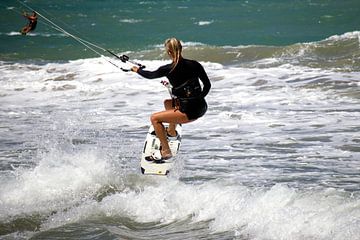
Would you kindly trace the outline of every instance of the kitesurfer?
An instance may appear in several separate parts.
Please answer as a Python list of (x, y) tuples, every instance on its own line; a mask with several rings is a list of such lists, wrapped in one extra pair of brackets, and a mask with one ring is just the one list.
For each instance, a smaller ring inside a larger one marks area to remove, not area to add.
[[(131, 70), (146, 78), (151, 79), (163, 77), (167, 77), (172, 87), (172, 94), (176, 97), (173, 99), (166, 99), (164, 102), (165, 110), (151, 114), (151, 122), (154, 127), (156, 135), (159, 139), (161, 144), (161, 151), (148, 158), (148, 160), (157, 160), (168, 159), (172, 157), (172, 154), (167, 139), (167, 135), (172, 136), (176, 135), (176, 124), (183, 124), (191, 122), (203, 116), (207, 110), (207, 105), (205, 98), (211, 87), (210, 81), (202, 65), (198, 61), (186, 59), (182, 57), (182, 46), (180, 41), (175, 38), (170, 38), (165, 41), (165, 48), (172, 61), (172, 63), (164, 65), (153, 71), (147, 71), (142, 68), (136, 66), (132, 66)], [(169, 123), (169, 127), (165, 130), (163, 123)], [(203, 85), (202, 89), (199, 80), (199, 78)]]
[(25, 12), (24, 11), (23, 16), (29, 20), (29, 23), (24, 27), (22, 29), (20, 32), (21, 32), (21, 34), (25, 35), (31, 31), (32, 31), (36, 28), (37, 22), (37, 14), (34, 10), (32, 15), (29, 15)]

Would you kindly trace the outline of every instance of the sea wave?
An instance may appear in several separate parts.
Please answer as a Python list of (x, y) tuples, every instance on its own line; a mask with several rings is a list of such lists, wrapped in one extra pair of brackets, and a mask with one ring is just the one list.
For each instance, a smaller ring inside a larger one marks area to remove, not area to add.
[[(360, 38), (358, 30), (340, 35), (335, 35), (320, 41), (305, 43), (299, 43), (286, 46), (245, 45), (237, 46), (213, 46), (198, 42), (183, 42), (184, 48), (184, 56), (202, 61), (216, 62), (227, 65), (250, 68), (263, 68), (276, 67), (287, 64), (295, 66), (300, 66), (323, 69), (328, 69), (347, 72), (355, 71), (360, 71)], [(165, 59), (167, 56), (162, 52), (163, 43), (155, 46), (151, 46), (146, 50), (139, 52), (130, 53), (134, 56), (143, 59)]]
[(360, 31), (352, 31), (354, 32), (349, 32), (339, 35), (334, 35), (324, 40), (329, 40), (331, 41), (336, 40), (334, 41), (341, 40), (347, 40), (357, 38), (359, 41), (359, 45), (360, 43)]
[[(46, 155), (34, 169), (19, 170), (17, 179), (2, 184), (0, 226), (0, 234), (15, 231), (19, 220), (26, 221), (20, 226), (26, 230), (31, 230), (36, 226), (42, 233), (64, 226), (86, 221), (102, 224), (108, 224), (115, 219), (119, 219), (114, 227), (121, 236), (133, 237), (144, 224), (152, 224), (153, 234), (164, 235), (164, 226), (175, 225), (177, 230), (183, 225), (191, 228), (205, 223), (205, 233), (210, 234), (232, 232), (234, 237), (247, 236), (251, 239), (355, 239), (359, 236), (360, 201), (358, 197), (333, 189), (318, 189), (299, 190), (280, 184), (270, 187), (249, 188), (236, 182), (223, 180), (210, 181), (199, 184), (190, 184), (171, 178), (166, 179), (120, 174), (111, 163), (98, 155), (87, 152), (70, 155), (55, 151)], [(133, 231), (122, 231), (122, 224), (126, 225), (130, 220), (134, 226)]]
[[(210, 45), (201, 42), (185, 41), (183, 43), (184, 49), (183, 53), (185, 57), (205, 62), (212, 62), (219, 63), (224, 65), (248, 68), (266, 68), (277, 67), (289, 64), (293, 66), (298, 66), (331, 70), (346, 72), (360, 72), (360, 35), (359, 30), (338, 35), (334, 35), (319, 41), (300, 43), (284, 46), (254, 45), (222, 46)], [(163, 49), (165, 45), (161, 44), (150, 45), (142, 50), (134, 51), (129, 49), (125, 52), (132, 58), (136, 58), (142, 60), (163, 60), (168, 58)], [(66, 35), (59, 33), (37, 33), (30, 33), (29, 36), (34, 37), (44, 37), (48, 38), (57, 37), (66, 37)], [(0, 34), (14, 37), (18, 37), (21, 33), (15, 32), (1, 33)], [(15, 57), (21, 53), (15, 53), (11, 54), (3, 54), (3, 59), (7, 59)], [(119, 20), (128, 23), (136, 23), (139, 19), (129, 19)], [(87, 54), (92, 54), (91, 50)]]

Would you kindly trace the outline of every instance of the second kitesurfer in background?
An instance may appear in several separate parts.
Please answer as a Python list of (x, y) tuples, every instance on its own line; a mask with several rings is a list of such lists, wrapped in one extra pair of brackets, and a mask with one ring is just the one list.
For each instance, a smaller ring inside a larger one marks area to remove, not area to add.
[(28, 19), (29, 23), (24, 27), (20, 30), (21, 34), (25, 35), (31, 31), (35, 30), (35, 29), (37, 25), (37, 14), (34, 10), (32, 15), (28, 15), (25, 11), (23, 14), (24, 17)]

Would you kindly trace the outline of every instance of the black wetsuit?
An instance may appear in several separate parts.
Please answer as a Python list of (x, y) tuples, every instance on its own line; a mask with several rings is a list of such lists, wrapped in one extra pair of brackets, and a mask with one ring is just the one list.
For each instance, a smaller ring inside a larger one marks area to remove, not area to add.
[[(179, 102), (179, 110), (187, 115), (189, 120), (194, 120), (204, 115), (207, 110), (207, 104), (204, 98), (208, 93), (211, 87), (210, 81), (204, 69), (200, 63), (194, 60), (192, 60), (181, 58), (176, 66), (172, 71), (172, 64), (168, 64), (161, 67), (154, 71), (147, 71), (139, 68), (138, 73), (142, 76), (149, 79), (159, 78), (164, 76), (168, 78), (173, 88), (172, 92), (177, 98)], [(199, 80), (200, 79), (203, 84), (202, 90)]]
[(35, 29), (37, 25), (37, 20), (28, 20), (30, 21), (28, 25), (30, 27), (30, 31), (36, 30)]

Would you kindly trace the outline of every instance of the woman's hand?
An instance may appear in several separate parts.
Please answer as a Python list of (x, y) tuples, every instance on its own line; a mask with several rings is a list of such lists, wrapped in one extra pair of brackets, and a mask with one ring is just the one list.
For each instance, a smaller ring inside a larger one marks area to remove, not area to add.
[(131, 69), (132, 72), (138, 72), (139, 68), (135, 66), (134, 65)]

